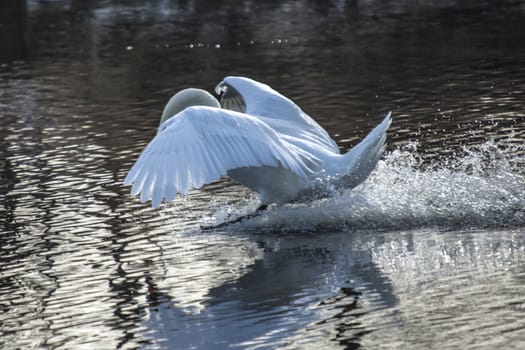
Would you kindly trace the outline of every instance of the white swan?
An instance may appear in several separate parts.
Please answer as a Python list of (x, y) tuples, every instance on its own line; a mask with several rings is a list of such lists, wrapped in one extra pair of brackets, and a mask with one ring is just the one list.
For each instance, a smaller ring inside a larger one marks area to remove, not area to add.
[(153, 207), (158, 207), (163, 200), (172, 201), (178, 194), (185, 195), (191, 188), (199, 188), (226, 175), (247, 187), (259, 193), (263, 205), (274, 203), (280, 204), (292, 201), (324, 179), (341, 186), (352, 188), (364, 181), (373, 170), (385, 147), (386, 132), (391, 123), (390, 113), (358, 144), (345, 154), (340, 154), (338, 147), (323, 128), (305, 113), (293, 102), (266, 85), (244, 77), (230, 76), (216, 86), (216, 92), (222, 95), (221, 104), (208, 92), (198, 89), (186, 89), (173, 96), (167, 104), (162, 115), (158, 133), (147, 146), (131, 169), (124, 181), (124, 185), (133, 185), (131, 195), (141, 194), (142, 203), (151, 199)]

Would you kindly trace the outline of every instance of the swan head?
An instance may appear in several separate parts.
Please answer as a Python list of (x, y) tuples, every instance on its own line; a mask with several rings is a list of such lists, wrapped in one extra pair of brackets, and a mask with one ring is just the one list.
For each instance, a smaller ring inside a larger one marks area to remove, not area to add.
[(219, 101), (212, 95), (208, 92), (204, 90), (195, 88), (189, 88), (180, 91), (173, 96), (168, 102), (165, 107), (162, 114), (160, 124), (161, 125), (167, 120), (185, 109), (192, 106), (205, 106), (221, 108)]

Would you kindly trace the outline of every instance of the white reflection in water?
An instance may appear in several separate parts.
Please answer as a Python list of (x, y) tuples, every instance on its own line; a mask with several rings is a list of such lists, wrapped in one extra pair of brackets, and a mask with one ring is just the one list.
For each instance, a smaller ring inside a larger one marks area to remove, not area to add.
[[(387, 245), (377, 246), (371, 248), (374, 259), (392, 282), (400, 301), (396, 309), (398, 326), (379, 328), (372, 339), (364, 339), (363, 345), (372, 344), (378, 336), (387, 344), (409, 344), (430, 345), (438, 341), (444, 348), (452, 348), (461, 343), (475, 344), (475, 348), (492, 348), (513, 342), (520, 343), (519, 337), (513, 330), (525, 327), (525, 307), (523, 300), (525, 270), (519, 265), (525, 256), (525, 246), (518, 229), (514, 231), (489, 231), (455, 232), (456, 240), (451, 240), (450, 234), (419, 231), (410, 242), (402, 239), (390, 241)], [(394, 349), (394, 345), (384, 347)]]
[[(173, 301), (182, 312), (195, 314), (201, 312), (208, 300), (209, 291), (241, 277), (254, 262), (262, 258), (262, 251), (255, 243), (245, 238), (228, 235), (206, 235), (196, 234), (192, 235), (187, 233), (175, 234), (166, 235), (155, 240), (155, 244), (165, 250), (164, 259), (148, 271), (150, 284), (155, 290), (171, 297)], [(137, 247), (130, 246), (130, 253)]]
[[(373, 347), (380, 342), (394, 348), (400, 344), (422, 344), (430, 333), (442, 332), (441, 341), (451, 346), (460, 342), (464, 326), (470, 331), (488, 327), (482, 339), (477, 332), (479, 343), (494, 341), (497, 345), (506, 339), (497, 336), (523, 322), (524, 309), (520, 298), (525, 288), (516, 277), (516, 267), (525, 257), (524, 245), (516, 231), (486, 231), (442, 232), (428, 229), (385, 233), (355, 232), (326, 233), (321, 234), (251, 235), (244, 243), (228, 234), (220, 233), (185, 238), (185, 249), (173, 252), (171, 264), (188, 264), (187, 268), (176, 267), (157, 274), (151, 282), (148, 298), (149, 307), (142, 324), (148, 330), (143, 334), (150, 343), (162, 348), (173, 346), (213, 349), (220, 345), (247, 348), (271, 347), (286, 348), (315, 348), (348, 344), (352, 341)], [(219, 267), (229, 263), (234, 265), (225, 271)], [(463, 313), (468, 313), (468, 319), (463, 320)], [(224, 247), (231, 240), (230, 250)], [(506, 265), (514, 271), (506, 271)]]
[[(244, 237), (216, 234), (167, 234), (155, 242), (165, 250), (163, 259), (153, 266), (147, 271), (147, 299), (150, 307), (146, 309), (141, 325), (149, 330), (144, 335), (152, 347), (156, 343), (162, 344), (168, 342), (175, 346), (186, 347), (190, 344), (201, 342), (207, 343), (212, 348), (220, 344), (221, 336), (227, 330), (220, 314), (216, 311), (210, 311), (209, 306), (213, 298), (212, 291), (237, 280), (250, 271), (250, 267), (263, 257), (262, 249), (254, 242)], [(240, 317), (241, 313), (234, 316)]]
[[(394, 232), (382, 234), (364, 234), (354, 242), (351, 249), (364, 249), (370, 254), (371, 264), (364, 267), (357, 264), (351, 267), (350, 285), (363, 293), (356, 300), (355, 294), (342, 293), (330, 299), (321, 314), (325, 322), (314, 321), (279, 344), (295, 344), (285, 348), (310, 348), (335, 347), (338, 343), (342, 348), (356, 346), (390, 348), (418, 348), (439, 342), (444, 348), (455, 348), (467, 341), (474, 348), (484, 347), (491, 348), (511, 343), (520, 344), (520, 337), (514, 330), (524, 326), (525, 306), (521, 297), (525, 291), (523, 281), (525, 270), (518, 267), (525, 256), (525, 245), (518, 231), (486, 231), (442, 232), (428, 229), (424, 230)], [(385, 303), (385, 290), (377, 282), (381, 280), (390, 286), (390, 293), (395, 296), (394, 303)], [(338, 255), (348, 254), (348, 246), (339, 248)]]

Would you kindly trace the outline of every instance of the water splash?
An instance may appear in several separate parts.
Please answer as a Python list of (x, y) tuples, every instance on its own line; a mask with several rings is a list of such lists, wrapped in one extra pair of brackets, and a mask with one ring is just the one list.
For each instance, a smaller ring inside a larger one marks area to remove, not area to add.
[(523, 170), (525, 147), (512, 145), (501, 147), (492, 140), (483, 144), (463, 147), (461, 152), (450, 158), (428, 162), (418, 151), (416, 144), (410, 144), (386, 154), (369, 179), (354, 189), (335, 193), (329, 198), (305, 204), (293, 204), (272, 208), (263, 215), (242, 223), (243, 229), (259, 229), (264, 228), (281, 231), (297, 230), (384, 229), (403, 229), (427, 226), (438, 226), (454, 228), (505, 227), (525, 226), (525, 175)]

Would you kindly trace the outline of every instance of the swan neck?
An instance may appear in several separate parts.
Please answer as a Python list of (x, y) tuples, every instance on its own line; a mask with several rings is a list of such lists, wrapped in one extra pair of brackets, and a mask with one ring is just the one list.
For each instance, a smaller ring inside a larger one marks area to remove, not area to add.
[(204, 106), (215, 107), (220, 108), (220, 103), (215, 97), (205, 90), (193, 88), (189, 88), (181, 91), (176, 94), (169, 100), (164, 109), (161, 117), (160, 126), (167, 120), (174, 116), (185, 109), (192, 106)]

